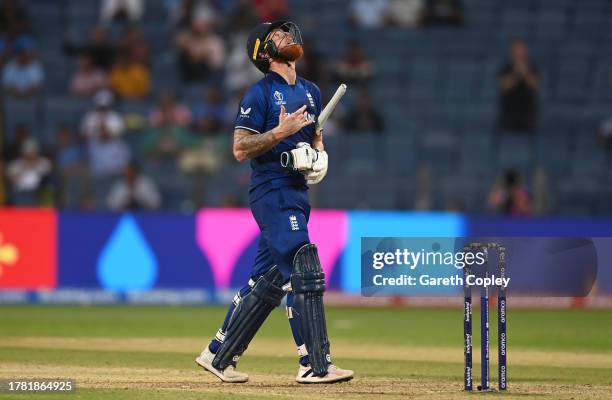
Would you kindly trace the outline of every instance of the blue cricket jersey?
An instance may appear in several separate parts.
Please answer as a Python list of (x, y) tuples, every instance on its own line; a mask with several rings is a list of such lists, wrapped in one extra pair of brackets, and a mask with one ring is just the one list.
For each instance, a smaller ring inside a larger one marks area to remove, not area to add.
[[(310, 118), (314, 119), (321, 113), (321, 96), (319, 88), (313, 83), (302, 78), (298, 77), (295, 85), (288, 84), (283, 77), (274, 72), (269, 72), (266, 76), (252, 86), (243, 97), (236, 118), (235, 127), (248, 130), (255, 134), (265, 133), (277, 126), (279, 122), (280, 106), (284, 105), (287, 113), (291, 113), (305, 105)], [(280, 166), (280, 156), (283, 152), (295, 149), (298, 142), (311, 143), (315, 132), (315, 124), (313, 123), (286, 138), (264, 154), (251, 160), (250, 164), (252, 169), (249, 197), (251, 202), (258, 199), (270, 190), (286, 186), (296, 186), (307, 190), (305, 178), (301, 173), (287, 170)]]

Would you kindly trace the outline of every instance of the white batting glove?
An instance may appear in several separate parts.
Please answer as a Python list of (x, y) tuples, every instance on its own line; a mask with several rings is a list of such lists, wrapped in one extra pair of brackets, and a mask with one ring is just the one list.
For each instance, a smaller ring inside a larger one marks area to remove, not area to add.
[(311, 185), (317, 184), (323, 180), (327, 173), (328, 167), (328, 154), (324, 151), (320, 151), (316, 150), (317, 158), (312, 165), (312, 169), (304, 174), (308, 184)]
[(317, 157), (317, 151), (311, 147), (309, 143), (303, 142), (297, 144), (297, 148), (291, 151), (293, 162), (293, 169), (303, 173), (307, 172), (312, 170), (314, 164)]

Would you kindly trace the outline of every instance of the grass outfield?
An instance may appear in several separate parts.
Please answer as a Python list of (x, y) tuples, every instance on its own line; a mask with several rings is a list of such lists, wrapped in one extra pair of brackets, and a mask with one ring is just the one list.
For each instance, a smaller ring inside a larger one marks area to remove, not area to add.
[[(293, 381), (297, 370), (296, 353), (283, 310), (277, 309), (268, 320), (241, 361), (239, 367), (251, 375), (250, 383), (238, 385), (222, 384), (196, 366), (193, 360), (221, 322), (226, 309), (214, 307), (95, 307), (1, 306), (0, 311), (0, 378), (74, 378), (78, 389), (74, 395), (44, 395), (44, 399), (262, 399), (266, 398), (283, 399), (343, 398), (360, 399), (468, 399), (478, 394), (462, 393), (463, 366), (462, 309), (361, 309), (329, 308), (327, 313), (334, 360), (339, 366), (356, 370), (356, 377), (352, 382), (325, 386), (302, 386)], [(512, 310), (510, 301), (508, 324), (508, 393), (485, 394), (510, 399), (612, 399), (612, 312), (605, 310)], [(494, 385), (497, 378), (495, 315), (491, 315), (492, 326), (491, 375)], [(0, 398), (23, 400), (41, 396), (0, 394)], [(480, 379), (479, 366), (475, 364), (475, 384)], [(473, 332), (479, 334), (479, 325), (476, 321)], [(473, 361), (480, 360), (477, 350)]]

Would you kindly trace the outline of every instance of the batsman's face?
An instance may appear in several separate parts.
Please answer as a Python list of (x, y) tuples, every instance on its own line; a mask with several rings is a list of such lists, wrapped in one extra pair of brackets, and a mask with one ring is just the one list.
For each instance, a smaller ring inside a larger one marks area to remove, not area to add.
[(270, 33), (270, 39), (274, 42), (278, 49), (280, 49), (286, 46), (294, 44), (292, 36), (287, 32), (280, 29), (276, 29)]
[(272, 40), (276, 46), (280, 54), (282, 54), (287, 60), (291, 61), (295, 61), (299, 59), (303, 54), (303, 49), (301, 44), (295, 42), (294, 37), (290, 33), (285, 31), (281, 29), (276, 29), (270, 33), (270, 40)]

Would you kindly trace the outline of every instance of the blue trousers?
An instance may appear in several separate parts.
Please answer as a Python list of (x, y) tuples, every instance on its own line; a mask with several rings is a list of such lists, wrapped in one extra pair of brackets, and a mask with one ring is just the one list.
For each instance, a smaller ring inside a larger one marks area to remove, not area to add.
[(308, 194), (306, 190), (300, 190), (289, 187), (283, 187), (269, 192), (261, 198), (251, 204), (251, 210), (261, 232), (257, 254), (251, 277), (257, 277), (268, 271), (272, 266), (277, 265), (285, 280), (289, 279), (293, 266), (293, 257), (298, 249), (309, 242), (307, 223), (308, 223), (311, 209), (308, 200)]
[[(236, 294), (222, 326), (209, 346), (210, 350), (215, 353), (225, 338), (226, 330), (235, 308), (242, 298), (250, 293), (252, 287), (257, 279), (271, 268), (276, 265), (286, 281), (289, 280), (293, 267), (293, 258), (298, 249), (305, 244), (310, 243), (307, 226), (311, 208), (308, 201), (308, 194), (306, 190), (290, 187), (284, 187), (268, 192), (262, 197), (251, 203), (251, 211), (261, 231), (257, 254), (249, 283)], [(300, 358), (300, 364), (308, 365), (308, 359), (303, 341), (300, 334), (298, 321), (292, 315), (293, 294), (288, 291), (287, 300), (287, 311), (291, 328)]]

